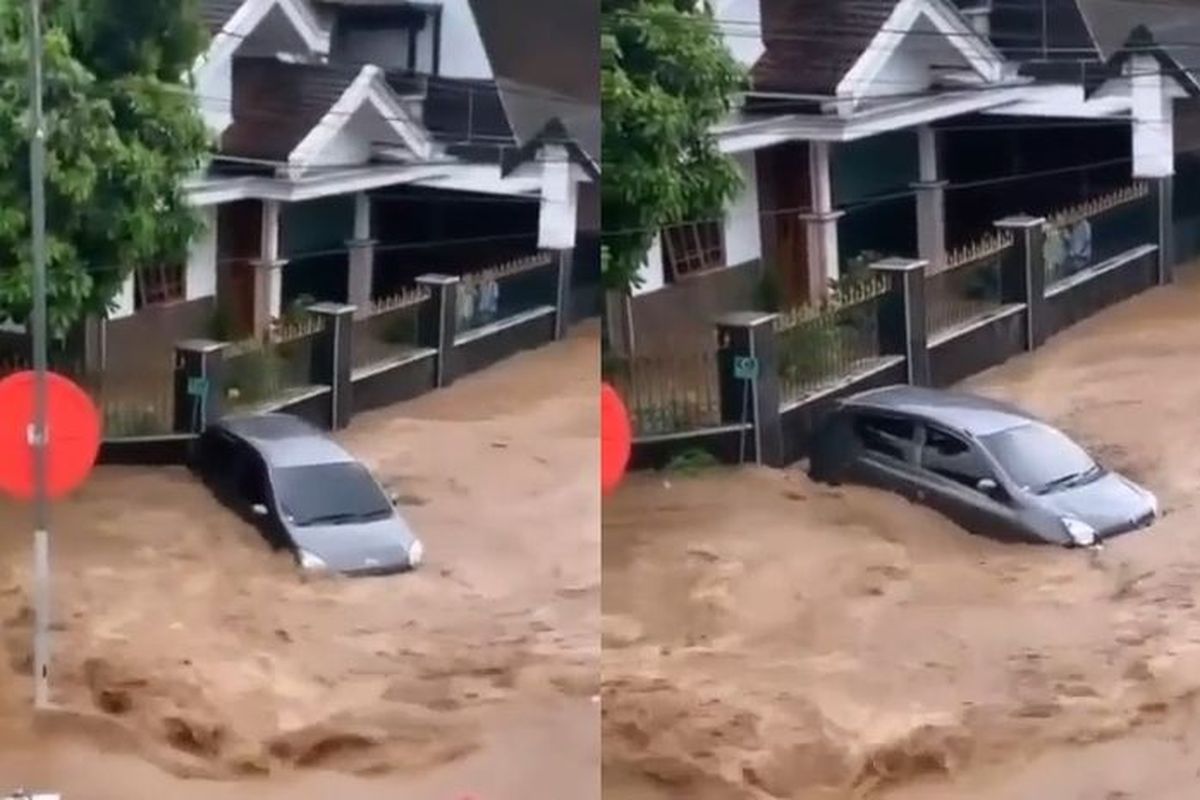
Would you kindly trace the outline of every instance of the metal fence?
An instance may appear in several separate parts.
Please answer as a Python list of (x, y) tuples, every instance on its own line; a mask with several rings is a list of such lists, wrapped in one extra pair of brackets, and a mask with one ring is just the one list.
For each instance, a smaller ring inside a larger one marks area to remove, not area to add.
[(458, 311), (457, 332), (461, 334), (543, 306), (555, 306), (558, 276), (553, 255), (545, 253), (520, 259), (463, 276), (458, 287), (457, 305)]
[(927, 333), (931, 335), (960, 326), (995, 311), (1004, 304), (1001, 283), (1003, 260), (1014, 245), (1015, 238), (1012, 232), (1004, 231), (985, 237), (977, 242), (949, 253), (944, 267), (933, 270), (926, 275), (926, 317)]
[(1157, 241), (1155, 202), (1147, 183), (1136, 183), (1128, 187), (1092, 198), (1083, 203), (1063, 209), (1048, 216), (1045, 228), (1044, 261), (1047, 288), (1133, 248)]
[(301, 316), (298, 319), (273, 327), (262, 341), (251, 339), (233, 344), (224, 352), (226, 395), (232, 409), (252, 406), (283, 398), (293, 391), (313, 385), (312, 361), (314, 340), (324, 331), (325, 321), (319, 317)]
[(423, 305), (431, 300), (431, 291), (424, 286), (401, 291), (394, 295), (373, 301), (363, 316), (354, 321), (352, 362), (355, 368), (382, 363), (403, 357), (419, 348), (419, 319)]
[(721, 415), (717, 356), (714, 350), (663, 356), (606, 356), (602, 362), (603, 377), (618, 392), (627, 406), (635, 436), (661, 435), (701, 429), (719, 424)]
[(815, 306), (802, 306), (781, 314), (775, 323), (779, 352), (778, 363), (781, 399), (786, 405), (833, 384), (880, 357), (879, 322), (879, 304), (888, 291), (888, 279), (881, 274), (841, 288), (825, 303)]

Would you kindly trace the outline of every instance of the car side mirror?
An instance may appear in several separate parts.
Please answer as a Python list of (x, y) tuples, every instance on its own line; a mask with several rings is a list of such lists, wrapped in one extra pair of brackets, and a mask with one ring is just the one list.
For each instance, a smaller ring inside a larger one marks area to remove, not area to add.
[(258, 503), (251, 505), (251, 510), (254, 515), (260, 517), (264, 517), (268, 515), (268, 509), (265, 504)]
[(981, 478), (976, 485), (977, 490), (986, 495), (994, 497), (999, 493), (999, 485), (993, 478)]

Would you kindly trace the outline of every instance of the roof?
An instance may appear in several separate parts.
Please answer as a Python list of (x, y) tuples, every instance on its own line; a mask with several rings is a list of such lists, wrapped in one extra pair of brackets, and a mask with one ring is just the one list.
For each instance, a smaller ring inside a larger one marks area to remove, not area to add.
[(896, 385), (868, 391), (846, 398), (842, 405), (884, 411), (891, 411), (939, 422), (951, 428), (977, 436), (983, 436), (1038, 421), (1033, 416), (1009, 404), (971, 394), (904, 385)]
[(599, 164), (601, 132), (600, 97), (599, 4), (591, 0), (521, 0), (519, 13), (514, 13), (512, 0), (469, 0), (511, 128), (520, 147), (544, 135), (549, 125), (556, 119), (593, 164)]
[(832, 96), (843, 77), (859, 60), (883, 25), (892, 14), (900, 0), (804, 0), (804, 2), (763, 2), (761, 23), (764, 52), (751, 71), (752, 89), (762, 92), (808, 93)]
[(200, 15), (203, 22), (212, 35), (220, 31), (242, 5), (245, 0), (203, 0), (200, 4)]
[(288, 414), (272, 413), (268, 414), (230, 416), (220, 421), (219, 426), (248, 442), (259, 451), (270, 466), (280, 468), (284, 467), (355, 462), (354, 457), (322, 431), (300, 418)]
[(232, 110), (234, 121), (222, 136), (221, 149), (224, 154), (248, 158), (284, 161), (342, 96), (358, 75), (360, 69), (350, 66), (288, 63), (273, 57), (237, 57), (233, 64), (233, 91)]

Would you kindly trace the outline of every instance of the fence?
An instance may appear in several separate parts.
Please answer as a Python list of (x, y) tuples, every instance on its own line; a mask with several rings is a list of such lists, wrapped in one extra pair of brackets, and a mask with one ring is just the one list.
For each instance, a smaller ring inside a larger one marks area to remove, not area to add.
[(395, 295), (374, 301), (361, 317), (355, 320), (352, 359), (354, 368), (358, 368), (383, 363), (401, 358), (419, 348), (419, 323), (423, 305), (431, 300), (432, 294), (426, 286), (401, 291)]
[(1002, 231), (948, 254), (945, 266), (929, 272), (926, 278), (926, 330), (930, 336), (956, 327), (998, 310), (1003, 304), (1001, 280), (1003, 261), (1013, 246), (1015, 239), (1011, 231)]
[(458, 286), (457, 309), (458, 313), (457, 332), (461, 334), (538, 308), (555, 306), (558, 276), (552, 254), (544, 253), (520, 259), (463, 276)]
[(820, 306), (803, 306), (780, 315), (774, 322), (778, 345), (778, 368), (781, 400), (785, 403), (794, 402), (839, 380), (878, 358), (880, 354), (879, 321), (879, 303), (888, 290), (885, 276), (875, 276), (841, 288), (828, 303)]
[(226, 366), (225, 385), (226, 398), (231, 408), (244, 408), (284, 398), (296, 390), (313, 386), (314, 381), (312, 368), (314, 339), (324, 331), (325, 322), (322, 318), (303, 316), (272, 328), (263, 341), (249, 339), (230, 345), (223, 354)]
[(628, 409), (635, 435), (646, 436), (669, 434), (711, 427), (720, 424), (720, 402), (716, 352), (701, 352), (664, 356), (605, 357), (602, 367), (604, 377), (622, 397)]
[(1147, 183), (1135, 183), (1129, 187), (1090, 199), (1083, 203), (1063, 209), (1048, 216), (1045, 227), (1044, 258), (1047, 286), (1051, 286), (1146, 242), (1156, 240), (1156, 208)]

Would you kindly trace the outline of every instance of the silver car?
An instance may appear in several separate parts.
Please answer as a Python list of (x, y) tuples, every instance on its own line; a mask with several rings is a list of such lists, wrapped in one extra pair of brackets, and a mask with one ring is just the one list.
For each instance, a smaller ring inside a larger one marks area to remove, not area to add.
[(894, 386), (865, 392), (843, 400), (823, 422), (815, 438), (810, 460), (810, 476), (819, 481), (860, 483), (896, 492), (938, 510), (970, 531), (1006, 540), (1053, 543), (1070, 547), (1098, 545), (1103, 539), (1150, 525), (1161, 515), (1154, 494), (1095, 462), (1089, 454), (1061, 432), (1010, 405), (974, 395), (907, 386)]
[(367, 469), (323, 431), (296, 417), (280, 413), (229, 417), (208, 428), (199, 436), (192, 454), (192, 467), (220, 501), (252, 523), (273, 548), (290, 550), (304, 570), (338, 572), (351, 575), (388, 574), (413, 569), (422, 562), (423, 545), (396, 510), (396, 499), (388, 496)]

